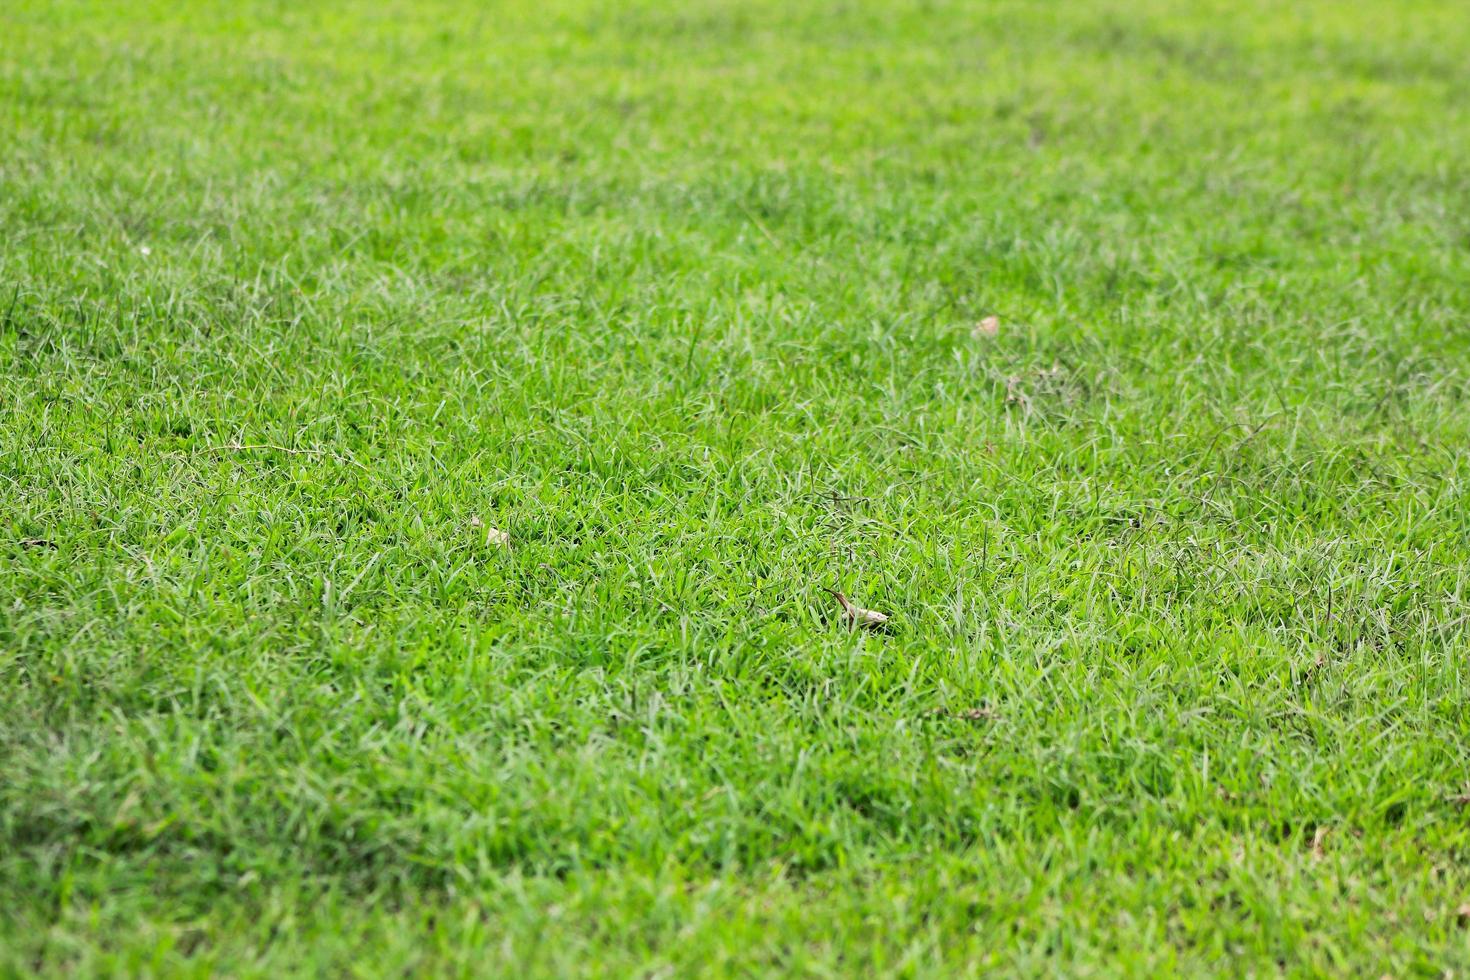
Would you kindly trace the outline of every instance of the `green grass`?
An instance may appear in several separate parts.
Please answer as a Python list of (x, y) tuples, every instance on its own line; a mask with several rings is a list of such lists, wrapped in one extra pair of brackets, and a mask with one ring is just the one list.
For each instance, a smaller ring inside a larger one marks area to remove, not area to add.
[[(1470, 778), (1470, 25), (1461, 2), (841, 2), (93, 2), (25, 0), (0, 9), (0, 974), (964, 974), (1439, 974), (1470, 971), (1470, 810), (1454, 803)], [(887, 635), (846, 631), (826, 587), (894, 616)], [(1000, 336), (971, 335), (994, 312)]]

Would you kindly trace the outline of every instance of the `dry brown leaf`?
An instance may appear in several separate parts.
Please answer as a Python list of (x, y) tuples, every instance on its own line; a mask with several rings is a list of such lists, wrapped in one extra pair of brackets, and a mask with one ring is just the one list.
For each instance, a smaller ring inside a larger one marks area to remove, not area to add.
[(851, 627), (875, 628), (884, 624), (889, 620), (889, 616), (883, 613), (860, 607), (854, 604), (841, 592), (827, 589), (838, 601), (843, 609)]
[(972, 336), (976, 339), (988, 339), (998, 337), (1000, 322), (998, 316), (989, 315), (976, 323), (972, 330)]
[(1326, 826), (1317, 827), (1312, 840), (1311, 850), (1313, 858), (1320, 860), (1325, 854), (1324, 846), (1325, 840), (1330, 832), (1330, 828)]

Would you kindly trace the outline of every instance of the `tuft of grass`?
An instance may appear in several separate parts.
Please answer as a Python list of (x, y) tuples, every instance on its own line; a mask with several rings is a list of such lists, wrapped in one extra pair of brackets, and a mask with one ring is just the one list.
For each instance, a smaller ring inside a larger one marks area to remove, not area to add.
[[(403, 2), (126, 4), (42, 0), (0, 10), (0, 857), (0, 972), (55, 974), (473, 973), (478, 974), (1433, 974), (1470, 969), (1467, 767), (1470, 594), (1470, 199), (1470, 24), (1458, 3), (884, 2)], [(848, 630), (827, 589), (894, 617), (885, 633)]]

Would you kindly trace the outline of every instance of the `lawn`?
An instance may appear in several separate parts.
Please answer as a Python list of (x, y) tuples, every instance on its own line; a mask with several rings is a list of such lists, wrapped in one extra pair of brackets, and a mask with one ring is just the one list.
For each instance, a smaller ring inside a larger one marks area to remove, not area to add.
[[(1470, 19), (1458, 0), (1371, 3), (1147, 0), (542, 1), (18, 0), (0, 15), (0, 975), (695, 975), (1236, 974), (1465, 976), (1470, 967), (1470, 495)], [(851, 629), (830, 589), (891, 617), (885, 631)]]

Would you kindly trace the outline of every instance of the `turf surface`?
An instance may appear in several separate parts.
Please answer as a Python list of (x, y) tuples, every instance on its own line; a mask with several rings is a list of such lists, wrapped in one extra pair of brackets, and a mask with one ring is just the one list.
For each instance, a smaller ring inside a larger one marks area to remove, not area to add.
[[(1470, 738), (1470, 23), (1460, 2), (839, 2), (80, 2), (23, 0), (0, 11), (0, 973), (906, 974), (1424, 974), (1469, 970)], [(850, 632), (827, 587), (892, 616), (888, 633)]]

